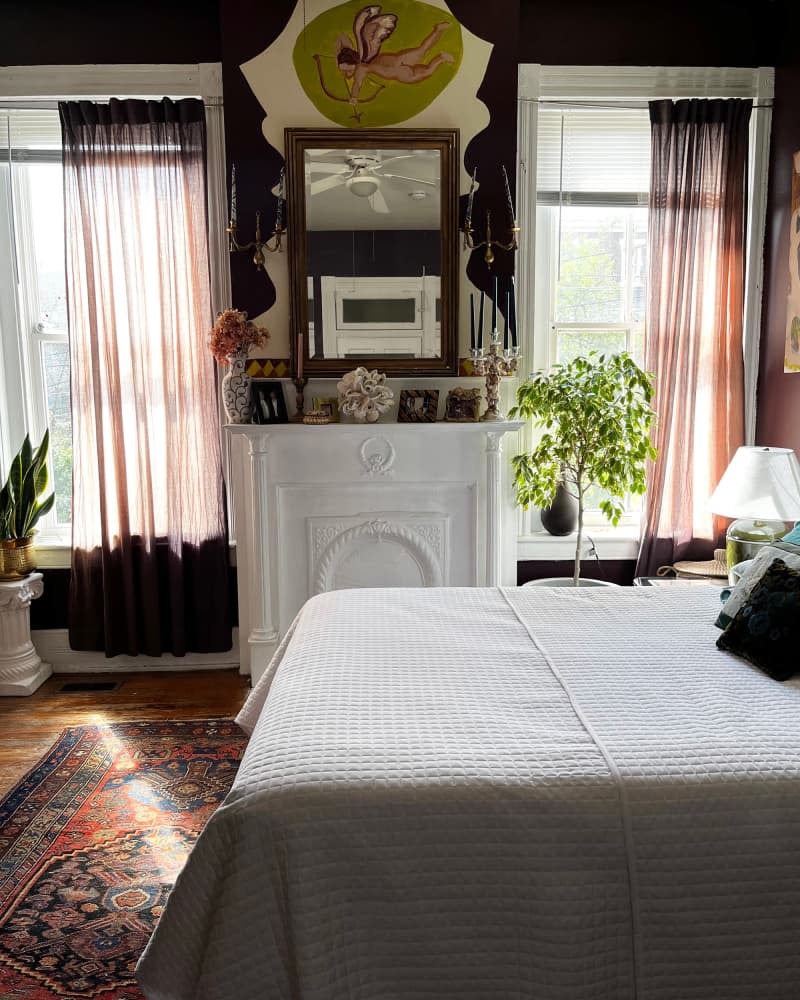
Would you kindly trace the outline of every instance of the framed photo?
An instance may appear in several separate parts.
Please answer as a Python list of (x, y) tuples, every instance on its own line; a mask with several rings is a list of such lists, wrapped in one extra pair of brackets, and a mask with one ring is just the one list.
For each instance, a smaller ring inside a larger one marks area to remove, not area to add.
[(339, 414), (338, 397), (313, 397), (312, 402), (312, 409), (321, 411), (326, 416), (333, 422), (339, 422)]
[(398, 417), (398, 422), (435, 422), (437, 415), (439, 390), (409, 390), (403, 389), (400, 394)]
[(445, 421), (456, 422), (476, 422), (479, 418), (479, 413), (481, 392), (480, 388), (455, 388), (448, 393), (445, 406)]
[(253, 423), (260, 424), (288, 423), (288, 415), (283, 390), (283, 384), (279, 381), (253, 380), (251, 384), (251, 397), (253, 417)]

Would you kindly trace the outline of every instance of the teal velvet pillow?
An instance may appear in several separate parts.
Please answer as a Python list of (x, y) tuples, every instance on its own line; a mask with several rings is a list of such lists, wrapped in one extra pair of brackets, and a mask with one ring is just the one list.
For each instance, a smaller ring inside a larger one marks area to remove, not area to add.
[(791, 543), (796, 545), (800, 545), (800, 522), (797, 522), (792, 530), (780, 540), (785, 543)]
[(718, 648), (740, 655), (775, 679), (783, 681), (800, 671), (800, 571), (789, 568), (782, 559), (775, 559), (753, 588), (746, 602), (739, 610), (717, 642)]

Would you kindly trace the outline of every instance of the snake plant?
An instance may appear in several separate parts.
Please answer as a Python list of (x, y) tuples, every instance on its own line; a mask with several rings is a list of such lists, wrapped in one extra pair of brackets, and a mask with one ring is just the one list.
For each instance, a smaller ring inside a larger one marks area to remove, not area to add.
[(27, 434), (19, 451), (12, 461), (8, 477), (0, 492), (0, 541), (29, 538), (40, 518), (51, 510), (56, 495), (52, 492), (46, 499), (42, 499), (48, 487), (47, 457), (49, 446), (49, 429), (44, 435), (39, 446), (34, 450)]

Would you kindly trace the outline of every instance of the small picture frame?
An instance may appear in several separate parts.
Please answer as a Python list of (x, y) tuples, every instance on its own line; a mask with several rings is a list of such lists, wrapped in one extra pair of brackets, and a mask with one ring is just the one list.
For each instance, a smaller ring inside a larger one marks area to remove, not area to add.
[(321, 413), (329, 418), (330, 422), (339, 422), (339, 410), (338, 397), (313, 397), (312, 402), (312, 409)]
[(280, 381), (252, 380), (251, 385), (251, 399), (253, 418), (253, 423), (262, 424), (288, 423), (288, 415), (283, 390), (283, 386)]
[(475, 422), (479, 420), (479, 415), (481, 392), (480, 388), (456, 388), (449, 391), (446, 399), (444, 420), (451, 422)]
[(398, 422), (435, 422), (437, 417), (439, 390), (412, 390), (402, 389), (400, 395), (398, 414)]

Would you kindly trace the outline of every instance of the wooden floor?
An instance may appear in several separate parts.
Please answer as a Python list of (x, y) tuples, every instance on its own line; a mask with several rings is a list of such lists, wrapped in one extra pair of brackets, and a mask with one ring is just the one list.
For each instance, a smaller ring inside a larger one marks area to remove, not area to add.
[[(8, 792), (46, 753), (65, 727), (76, 725), (158, 719), (193, 719), (234, 716), (249, 693), (249, 678), (242, 676), (235, 669), (173, 673), (125, 674), (61, 674), (53, 676), (29, 697), (0, 697), (0, 798)], [(64, 684), (110, 682), (120, 685), (115, 690), (72, 693), (62, 692)]]

